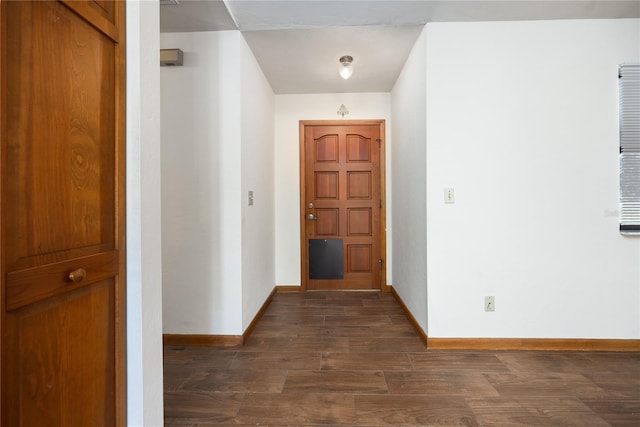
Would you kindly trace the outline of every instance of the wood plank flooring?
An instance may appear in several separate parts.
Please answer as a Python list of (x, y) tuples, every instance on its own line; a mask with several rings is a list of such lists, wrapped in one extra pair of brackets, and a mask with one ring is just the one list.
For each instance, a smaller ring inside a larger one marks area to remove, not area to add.
[(640, 426), (640, 353), (556, 352), (427, 351), (391, 294), (365, 292), (277, 293), (245, 346), (225, 348), (189, 347), (165, 347), (165, 426), (170, 427), (195, 427), (267, 425), (274, 426), (630, 426)]

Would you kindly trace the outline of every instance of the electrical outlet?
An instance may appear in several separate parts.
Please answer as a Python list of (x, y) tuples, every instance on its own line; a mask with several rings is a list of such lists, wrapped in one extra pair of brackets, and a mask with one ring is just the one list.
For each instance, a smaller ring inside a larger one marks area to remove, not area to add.
[(484, 310), (487, 312), (491, 312), (495, 311), (495, 297), (493, 296), (485, 296), (484, 299)]

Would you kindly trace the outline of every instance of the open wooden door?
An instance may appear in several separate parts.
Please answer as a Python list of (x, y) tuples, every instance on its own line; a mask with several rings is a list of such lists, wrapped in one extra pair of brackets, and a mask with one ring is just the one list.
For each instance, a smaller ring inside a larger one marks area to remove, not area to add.
[(124, 1), (0, 1), (0, 219), (1, 373), (0, 404), (2, 425), (15, 427), (100, 426), (124, 426), (126, 421), (124, 238), (124, 78), (125, 74)]
[(303, 289), (312, 290), (326, 289), (341, 290), (384, 290), (386, 286), (384, 282), (384, 146), (383, 142), (384, 121), (373, 121), (301, 122), (301, 190), (302, 238), (301, 244)]

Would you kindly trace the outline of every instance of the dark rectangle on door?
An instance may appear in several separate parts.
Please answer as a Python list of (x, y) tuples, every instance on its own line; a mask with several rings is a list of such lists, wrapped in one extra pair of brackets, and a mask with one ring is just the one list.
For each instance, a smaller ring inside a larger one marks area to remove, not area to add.
[(309, 239), (309, 279), (343, 279), (343, 239)]

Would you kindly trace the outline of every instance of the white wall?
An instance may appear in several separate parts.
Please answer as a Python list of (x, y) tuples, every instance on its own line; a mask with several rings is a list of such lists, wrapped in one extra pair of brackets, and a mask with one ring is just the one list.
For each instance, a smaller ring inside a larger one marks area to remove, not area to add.
[(160, 191), (160, 148), (158, 142), (160, 138), (160, 99), (159, 94), (160, 78), (158, 70), (159, 54), (159, 11), (157, 2), (126, 2), (127, 24), (127, 78), (126, 125), (127, 151), (126, 155), (127, 281), (127, 422), (130, 427), (155, 427), (163, 425), (162, 306)]
[[(640, 61), (640, 20), (585, 20), (487, 23), (441, 23), (427, 25), (427, 229), (429, 320), (429, 337), (640, 338), (640, 239), (621, 236), (618, 231), (618, 180), (617, 69), (619, 62)], [(496, 296), (496, 313), (483, 312), (483, 295)], [(455, 205), (443, 203), (443, 187), (455, 187)]]
[[(162, 67), (162, 152), (164, 327), (164, 333), (187, 334), (235, 335), (243, 333), (275, 285), (274, 228), (274, 95), (250, 49), (239, 31), (220, 32), (170, 33), (160, 35), (163, 48), (181, 48), (184, 52), (184, 67)], [(254, 191), (255, 204), (248, 207), (247, 194), (249, 190)]]
[(426, 30), (423, 30), (416, 42), (391, 93), (391, 118), (393, 125), (392, 138), (393, 142), (392, 149), (391, 186), (393, 197), (392, 211), (394, 232), (391, 246), (394, 259), (394, 273), (391, 281), (394, 288), (425, 332), (427, 332), (427, 262), (426, 225), (428, 220), (426, 209), (426, 115)]
[(184, 67), (162, 67), (161, 72), (162, 166), (163, 315), (165, 333), (184, 334), (221, 334), (236, 335), (242, 333), (241, 234), (241, 218), (242, 214), (240, 128), (241, 112), (240, 33), (236, 31), (219, 32), (167, 33), (161, 35), (162, 48), (181, 48), (184, 52)]
[[(640, 60), (638, 20), (507, 23), (428, 24), (427, 29), (427, 207), (429, 310), (429, 336), (640, 338), (640, 240), (617, 234), (617, 166), (617, 82), (612, 77), (619, 62)], [(241, 308), (240, 264), (232, 259), (226, 271), (221, 272), (221, 248), (239, 256), (240, 233), (252, 233), (254, 211), (244, 210), (252, 226), (224, 231), (222, 219), (243, 211), (244, 191), (255, 184), (251, 173), (238, 175), (241, 152), (233, 147), (218, 147), (218, 141), (240, 141), (240, 127), (228, 129), (226, 119), (245, 120), (254, 116), (238, 107), (239, 79), (237, 68), (243, 56), (239, 33), (163, 35), (164, 47), (182, 47), (186, 52), (186, 67), (162, 70), (162, 115), (158, 93), (158, 4), (154, 2), (127, 2), (127, 306), (128, 426), (162, 426), (161, 249), (171, 256), (182, 256), (177, 249), (164, 248), (172, 235), (194, 260), (178, 258), (202, 268), (209, 277), (238, 279), (211, 287), (192, 288), (193, 281), (180, 279), (180, 268), (169, 272), (176, 279), (165, 298), (166, 316), (171, 322), (168, 333), (237, 333), (243, 324), (239, 310), (224, 314), (224, 304), (202, 312), (197, 304), (221, 304), (214, 295)], [(344, 102), (351, 112), (347, 119), (390, 118), (389, 94), (276, 95), (275, 201), (276, 205), (276, 284), (299, 284), (298, 119), (336, 119), (335, 110)], [(163, 223), (178, 227), (160, 240), (159, 116), (162, 120), (163, 156), (176, 155), (176, 166), (162, 165), (162, 173), (186, 185), (170, 184), (162, 196), (172, 195), (176, 209), (162, 205)], [(394, 137), (419, 141), (420, 123), (405, 119), (411, 130), (395, 129), (403, 120), (401, 99), (409, 96), (401, 79), (393, 90)], [(201, 230), (210, 246), (197, 253), (180, 235), (181, 228), (191, 236)], [(387, 179), (399, 172), (390, 168), (392, 155), (405, 155), (405, 149), (395, 149), (387, 137)], [(456, 186), (456, 205), (442, 205), (442, 187)], [(482, 296), (496, 295), (497, 311), (488, 315), (482, 311)], [(240, 188), (230, 206), (223, 207), (223, 184), (230, 184), (229, 191)], [(420, 85), (415, 66), (409, 62), (403, 78)], [(405, 248), (387, 231), (397, 255)], [(256, 191), (256, 207), (267, 201), (261, 188)], [(403, 274), (391, 274), (387, 276), (399, 279), (398, 289), (405, 293)], [(393, 205), (398, 207), (401, 188), (387, 184), (395, 192)], [(184, 319), (178, 311), (205, 318)], [(419, 109), (420, 99), (406, 99)], [(221, 176), (218, 185), (210, 185), (214, 176)], [(397, 222), (388, 214), (388, 227)], [(192, 45), (205, 47), (200, 51), (190, 50)], [(413, 312), (420, 321), (420, 307)], [(268, 122), (259, 126), (268, 132)], [(396, 169), (405, 163), (393, 161)]]
[[(240, 42), (241, 78), (241, 158), (242, 182), (241, 186), (242, 224), (242, 287), (243, 313), (242, 326), (243, 330), (247, 328), (275, 285), (275, 220), (274, 161), (274, 94), (262, 71), (245, 40), (241, 38)], [(253, 191), (254, 202), (253, 206), (248, 205), (248, 191)]]
[[(299, 120), (338, 120), (342, 117), (336, 114), (342, 103), (350, 112), (343, 120), (370, 119), (386, 119), (386, 182), (387, 192), (391, 188), (389, 167), (391, 159), (390, 122), (390, 93), (342, 93), (337, 94), (279, 95), (275, 95), (275, 239), (276, 285), (300, 285), (300, 208), (299, 129)], [(387, 278), (392, 276), (392, 264), (390, 246), (392, 233), (391, 226), (391, 200), (388, 192), (387, 197)]]

